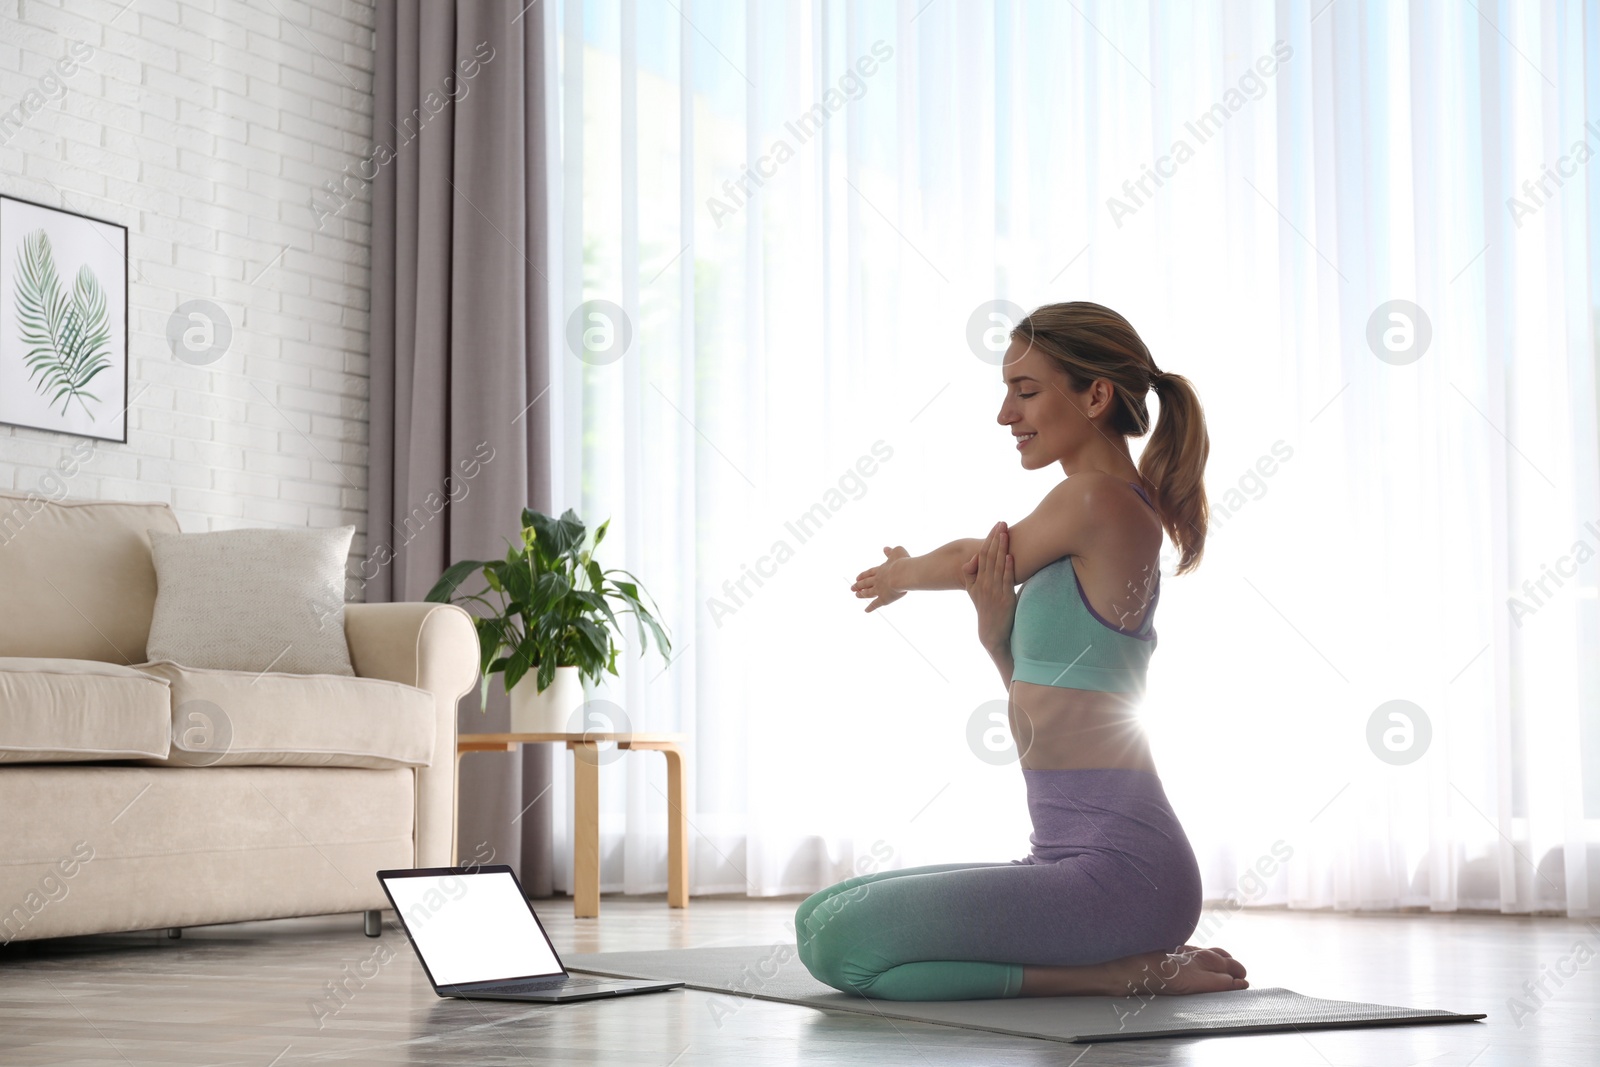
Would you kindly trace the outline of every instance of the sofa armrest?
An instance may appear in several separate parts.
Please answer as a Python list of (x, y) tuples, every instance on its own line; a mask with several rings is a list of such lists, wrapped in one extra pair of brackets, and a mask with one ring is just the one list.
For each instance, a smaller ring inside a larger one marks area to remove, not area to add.
[(417, 770), (415, 832), (417, 867), (449, 866), (453, 863), (456, 814), (456, 709), (458, 700), (476, 685), (479, 665), (479, 645), (475, 627), (468, 613), (454, 604), (418, 603), (345, 604), (345, 633), (354, 670), (357, 676), (401, 682), (430, 692), (435, 700), (437, 732), (430, 766)]

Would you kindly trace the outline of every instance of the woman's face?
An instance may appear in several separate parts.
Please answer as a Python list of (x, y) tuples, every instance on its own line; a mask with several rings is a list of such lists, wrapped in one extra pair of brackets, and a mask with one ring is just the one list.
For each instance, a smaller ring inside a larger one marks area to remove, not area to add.
[(1024, 469), (1039, 469), (1080, 451), (1087, 439), (1098, 432), (1090, 414), (1102, 415), (1108, 405), (1102, 394), (1109, 394), (1109, 384), (1100, 379), (1082, 394), (1072, 392), (1067, 376), (1053, 361), (1020, 339), (1012, 342), (1001, 369), (1006, 392), (996, 421), (1011, 430)]

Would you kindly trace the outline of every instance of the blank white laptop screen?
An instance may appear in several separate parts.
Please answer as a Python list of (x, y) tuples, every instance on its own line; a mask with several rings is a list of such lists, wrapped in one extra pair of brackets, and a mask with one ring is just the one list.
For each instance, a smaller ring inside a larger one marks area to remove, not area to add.
[(509, 978), (561, 974), (563, 969), (510, 874), (504, 871), (438, 876), (404, 876), (384, 880), (409, 933), (437, 986), (444, 986)]

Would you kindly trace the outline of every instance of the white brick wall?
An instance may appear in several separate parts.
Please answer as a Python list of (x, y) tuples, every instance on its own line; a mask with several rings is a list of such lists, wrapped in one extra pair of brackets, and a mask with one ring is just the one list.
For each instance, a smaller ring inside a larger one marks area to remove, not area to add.
[[(357, 526), (353, 557), (364, 556), (370, 189), (319, 228), (311, 194), (371, 150), (374, 28), (373, 0), (0, 0), (0, 114), (15, 108), (77, 41), (94, 49), (62, 91), (20, 127), (0, 127), (0, 192), (120, 223), (129, 229), (129, 443), (95, 442), (92, 457), (77, 464), (86, 439), (0, 425), (0, 486), (58, 497), (169, 501), (187, 532), (243, 526)], [(174, 359), (166, 340), (167, 321), (180, 302), (199, 298), (214, 300), (233, 322), (232, 346), (220, 360), (202, 368)], [(59, 464), (81, 469), (63, 480)]]

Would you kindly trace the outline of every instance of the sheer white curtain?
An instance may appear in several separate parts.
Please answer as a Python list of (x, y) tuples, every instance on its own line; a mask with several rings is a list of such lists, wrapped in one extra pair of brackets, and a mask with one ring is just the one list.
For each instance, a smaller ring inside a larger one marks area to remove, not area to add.
[[(860, 870), (1024, 855), (1029, 826), (1016, 762), (995, 762), (983, 730), (1003, 691), (962, 592), (916, 593), (869, 616), (847, 586), (891, 544), (919, 553), (1028, 513), (1061, 471), (1022, 472), (996, 413), (1002, 393), (989, 305), (1093, 299), (1127, 315), (1162, 366), (1192, 378), (1208, 411), (1213, 529), (1200, 570), (1165, 582), (1145, 716), (1163, 778), (1200, 854), (1208, 896), (1247, 904), (1600, 913), (1600, 681), (1595, 668), (1600, 507), (1596, 440), (1594, 198), (1600, 123), (1585, 124), (1585, 104), (1600, 95), (1598, 28), (1583, 4), (1209, 4), (571, 0), (545, 6), (556, 74), (553, 305), (556, 498), (592, 523), (613, 520), (602, 562), (632, 570), (661, 606), (675, 642), (671, 667), (632, 640), (619, 677), (595, 692), (634, 728), (692, 734), (692, 892), (805, 893)], [(664, 769), (644, 754), (619, 759), (602, 774), (604, 890), (661, 891), (666, 877)]]

